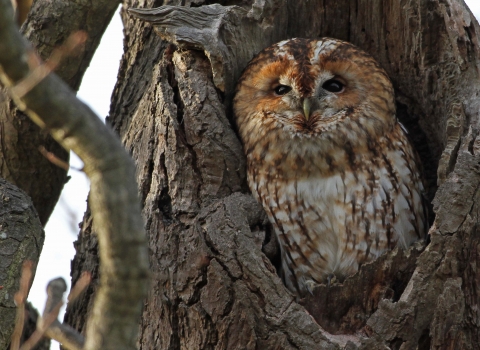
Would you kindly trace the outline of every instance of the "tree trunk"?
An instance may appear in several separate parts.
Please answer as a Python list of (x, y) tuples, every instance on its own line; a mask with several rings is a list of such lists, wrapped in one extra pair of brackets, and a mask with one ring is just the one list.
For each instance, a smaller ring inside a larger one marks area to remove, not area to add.
[[(108, 121), (118, 133), (137, 163), (137, 176), (150, 248), (152, 286), (145, 304), (138, 343), (140, 349), (480, 349), (477, 266), (480, 262), (480, 235), (477, 229), (480, 195), (480, 140), (478, 136), (480, 66), (479, 25), (461, 0), (350, 1), (264, 0), (226, 0), (213, 5), (201, 0), (170, 0), (157, 12), (135, 11), (136, 15), (154, 24), (162, 40), (150, 25), (123, 11), (126, 38), (124, 55)], [(317, 288), (312, 296), (297, 303), (276, 274), (275, 267), (261, 250), (270, 235), (263, 211), (250, 195), (245, 182), (245, 162), (240, 143), (232, 126), (231, 101), (235, 81), (248, 60), (263, 47), (285, 38), (330, 36), (349, 41), (373, 55), (391, 76), (396, 92), (398, 117), (407, 127), (423, 162), (429, 196), (433, 201), (435, 217), (431, 228), (429, 246), (417, 245), (406, 252), (396, 250), (367, 265), (341, 285)], [(73, 284), (83, 270), (92, 271), (94, 278), (98, 278), (98, 254), (93, 222), (87, 212), (79, 239), (72, 272)], [(94, 283), (83, 297), (68, 308), (66, 321), (83, 331), (96, 288)], [(124, 6), (148, 8), (162, 5), (159, 1), (132, 2), (127, 0)]]
[[(44, 233), (37, 213), (30, 198), (22, 191), (13, 185), (0, 178), (0, 294), (0, 350), (9, 348), (11, 335), (14, 329), (17, 310), (14, 297), (20, 288), (20, 280), (23, 270), (24, 261), (38, 261), (44, 240)], [(33, 308), (27, 305), (26, 320), (37, 316)], [(36, 268), (33, 264), (33, 274)]]

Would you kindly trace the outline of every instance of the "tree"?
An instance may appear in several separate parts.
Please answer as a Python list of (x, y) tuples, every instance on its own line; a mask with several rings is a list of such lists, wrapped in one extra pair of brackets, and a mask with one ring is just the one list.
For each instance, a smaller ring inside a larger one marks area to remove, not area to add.
[[(123, 6), (149, 8), (165, 5), (158, 10), (123, 12), (125, 27), (125, 50), (108, 120), (136, 162), (138, 183), (150, 253), (151, 288), (144, 305), (138, 344), (142, 349), (209, 349), (324, 349), (378, 349), (479, 348), (477, 274), (479, 236), (477, 232), (480, 175), (478, 130), (479, 56), (478, 24), (462, 1), (408, 0), (397, 2), (369, 1), (247, 0), (210, 2), (171, 0), (164, 3), (152, 1), (141, 3), (126, 1)], [(407, 126), (422, 159), (435, 215), (427, 248), (416, 246), (407, 252), (394, 251), (363, 267), (361, 271), (341, 285), (319, 288), (300, 305), (287, 291), (275, 273), (275, 267), (261, 250), (270, 235), (262, 210), (249, 194), (245, 182), (244, 157), (231, 119), (231, 99), (235, 82), (246, 63), (256, 52), (274, 42), (294, 36), (303, 37), (331, 36), (352, 42), (372, 54), (390, 75), (396, 90), (398, 116)], [(99, 277), (96, 228), (88, 212), (84, 219), (72, 271), (73, 283), (85, 269), (92, 272), (94, 280)], [(95, 282), (67, 311), (66, 321), (83, 332), (98, 286)]]
[[(20, 110), (24, 112), (39, 126), (47, 129), (64, 148), (74, 150), (85, 163), (84, 170), (91, 180), (91, 206), (101, 247), (102, 267), (101, 287), (97, 294), (97, 301), (90, 317), (89, 329), (86, 333), (85, 348), (100, 348), (111, 349), (132, 348), (136, 340), (137, 320), (141, 312), (141, 305), (148, 287), (148, 264), (146, 247), (134, 174), (134, 164), (117, 138), (95, 115), (89, 108), (78, 100), (69, 86), (51, 71), (62, 57), (70, 53), (82, 43), (93, 45), (80, 33), (72, 34), (57, 52), (53, 52), (48, 62), (44, 64), (32, 51), (13, 24), (13, 12), (9, 0), (0, 0), (0, 27), (0, 67), (0, 80)], [(19, 330), (12, 339), (12, 346), (16, 350), (24, 316), (22, 302), (28, 290), (28, 281), (20, 284), (20, 297), (15, 297), (19, 310), (16, 321)], [(98, 2), (89, 8), (93, 14), (103, 16), (116, 10), (112, 3)], [(42, 333), (48, 325), (48, 319), (59, 306), (51, 300), (46, 306), (47, 311), (39, 327)], [(11, 296), (14, 285), (9, 278), (8, 288), (3, 294), (7, 309), (13, 305)], [(49, 286), (49, 294), (62, 294), (65, 284), (52, 281)], [(67, 19), (54, 22), (70, 29), (78, 29), (79, 22)], [(15, 264), (6, 265), (7, 275), (18, 276), (18, 257), (14, 257)], [(87, 28), (95, 34), (102, 30), (102, 25), (87, 22)], [(38, 3), (37, 9), (53, 3)], [(60, 1), (59, 6), (66, 9), (72, 9)], [(81, 348), (78, 341), (73, 348)], [(73, 7), (86, 4), (74, 3)], [(7, 339), (2, 337), (3, 346)], [(54, 330), (50, 326), (46, 332)]]

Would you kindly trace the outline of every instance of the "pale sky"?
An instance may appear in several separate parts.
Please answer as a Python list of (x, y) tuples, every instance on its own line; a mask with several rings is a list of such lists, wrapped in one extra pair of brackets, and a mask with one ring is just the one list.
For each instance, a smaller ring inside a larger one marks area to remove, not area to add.
[[(89, 184), (85, 175), (79, 171), (71, 170), (69, 174), (72, 178), (65, 186), (64, 190), (55, 210), (46, 227), (46, 238), (41, 257), (37, 269), (37, 273), (28, 298), (39, 311), (43, 311), (46, 295), (45, 289), (48, 282), (52, 279), (60, 276), (64, 278), (70, 288), (70, 262), (73, 258), (75, 253), (73, 245), (78, 233), (78, 224), (81, 220), (85, 210)], [(123, 50), (123, 28), (118, 10), (108, 28), (83, 79), (78, 95), (82, 100), (89, 104), (92, 108), (103, 120), (109, 112), (110, 98), (116, 81), (119, 64)], [(477, 18), (480, 18), (480, 0), (469, 0), (465, 1)], [(71, 161), (72, 168), (81, 168), (82, 164), (74, 154)], [(59, 349), (58, 343), (53, 340), (51, 349)]]

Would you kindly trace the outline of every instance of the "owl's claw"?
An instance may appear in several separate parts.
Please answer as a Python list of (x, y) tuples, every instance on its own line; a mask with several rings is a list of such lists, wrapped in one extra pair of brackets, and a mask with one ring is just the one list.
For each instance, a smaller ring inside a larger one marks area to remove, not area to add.
[[(319, 286), (320, 284), (313, 280), (307, 280), (306, 282), (305, 280), (305, 285), (308, 292), (312, 295), (315, 288)], [(337, 280), (336, 275), (332, 273), (327, 276), (327, 286), (328, 288), (336, 282), (337, 282)]]
[(336, 282), (336, 276), (333, 274), (329, 274), (327, 277), (327, 287), (329, 287)]
[(313, 296), (313, 291), (319, 284), (316, 282), (312, 280), (307, 280), (305, 283), (307, 291)]

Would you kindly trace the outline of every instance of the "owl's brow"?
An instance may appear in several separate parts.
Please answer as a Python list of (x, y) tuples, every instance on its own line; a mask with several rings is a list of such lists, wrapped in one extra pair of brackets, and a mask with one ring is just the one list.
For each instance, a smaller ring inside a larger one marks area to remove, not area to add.
[(307, 94), (312, 91), (315, 83), (314, 75), (311, 74), (312, 66), (310, 58), (313, 54), (314, 49), (311, 44), (311, 40), (301, 38), (297, 38), (289, 41), (282, 46), (282, 51), (286, 54), (290, 55), (295, 63), (297, 70), (292, 78), (294, 77), (299, 91), (303, 94)]
[(242, 89), (251, 90), (258, 90), (258, 86), (253, 84), (242, 84)]

